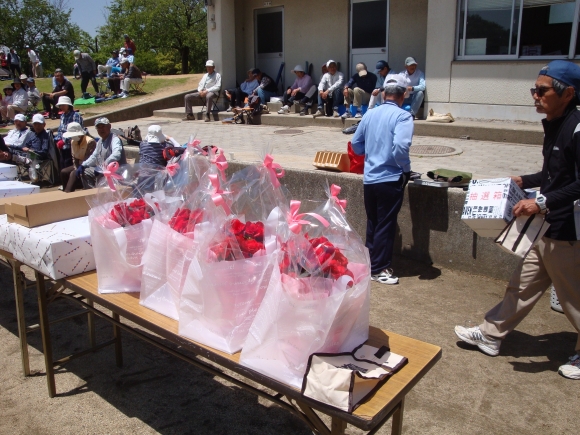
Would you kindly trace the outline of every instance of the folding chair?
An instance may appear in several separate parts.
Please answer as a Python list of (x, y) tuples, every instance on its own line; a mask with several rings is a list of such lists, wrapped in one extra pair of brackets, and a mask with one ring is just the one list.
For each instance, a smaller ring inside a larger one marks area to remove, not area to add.
[(142, 82), (138, 83), (131, 83), (130, 86), (130, 90), (132, 90), (136, 92), (142, 94), (146, 92), (143, 89), (146, 82), (147, 73), (142, 73)]
[[(211, 100), (212, 102), (212, 107), (210, 111), (213, 112), (220, 112), (217, 102), (220, 98), (220, 94), (219, 93), (216, 97)], [(206, 98), (203, 98), (199, 97), (203, 102), (202, 109), (201, 107), (200, 112), (204, 112), (208, 110), (207, 109)]]
[[(60, 173), (59, 154), (52, 131), (48, 130), (49, 138), (49, 157), (45, 160), (36, 161), (39, 166), (37, 171), (38, 182), (46, 182), (52, 186), (57, 185), (60, 181)], [(30, 178), (29, 173), (29, 168), (25, 165), (17, 163), (17, 168), (18, 180), (21, 181), (26, 177)]]

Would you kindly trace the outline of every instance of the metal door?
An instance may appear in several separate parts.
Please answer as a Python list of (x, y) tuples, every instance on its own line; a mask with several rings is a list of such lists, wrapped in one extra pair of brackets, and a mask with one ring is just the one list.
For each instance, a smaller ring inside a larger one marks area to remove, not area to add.
[[(274, 7), (270, 8), (256, 9), (254, 18), (255, 26), (255, 61), (256, 66), (275, 80), (281, 65), (284, 61), (284, 43), (283, 39), (284, 31), (284, 7)], [(284, 77), (282, 74), (282, 82)]]
[(388, 34), (389, 12), (389, 0), (351, 0), (350, 41), (351, 60), (350, 67), (351, 75), (355, 73), (355, 68), (357, 63), (362, 62), (366, 64), (369, 71), (374, 71), (375, 65), (378, 60), (388, 60)]

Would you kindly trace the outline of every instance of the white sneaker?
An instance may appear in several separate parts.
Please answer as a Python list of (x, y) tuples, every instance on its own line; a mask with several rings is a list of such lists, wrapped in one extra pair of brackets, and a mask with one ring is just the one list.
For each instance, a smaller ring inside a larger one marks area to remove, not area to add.
[(559, 367), (558, 372), (561, 375), (567, 378), (572, 379), (580, 380), (580, 355), (575, 355), (570, 357), (569, 361), (565, 364)]
[(371, 279), (372, 281), (376, 281), (383, 284), (390, 284), (388, 285), (398, 284), (399, 280), (399, 278), (395, 276), (394, 275), (392, 269), (386, 269), (381, 272), (380, 273), (375, 275), (371, 275)]
[(352, 116), (349, 110), (348, 110), (340, 117), (343, 119), (351, 118)]
[(121, 98), (123, 99), (128, 97), (128, 94), (126, 93), (122, 93), (120, 97)]
[(501, 344), (501, 340), (492, 338), (485, 337), (481, 332), (479, 326), (468, 328), (461, 326), (455, 326), (455, 332), (458, 338), (467, 343), (478, 347), (484, 353), (491, 356), (498, 356)]
[(289, 106), (287, 105), (284, 106), (276, 113), (281, 114), (288, 114), (289, 112)]
[(560, 313), (564, 313), (563, 309), (556, 294), (556, 292), (553, 283), (550, 288), (551, 293), (550, 300), (551, 308), (555, 311), (556, 311)]
[(362, 117), (362, 113), (361, 112), (357, 112), (354, 118), (357, 119), (363, 118)]
[(313, 113), (313, 118), (320, 117), (318, 116), (323, 116), (325, 115), (323, 111), (320, 109), (318, 109), (314, 115)]

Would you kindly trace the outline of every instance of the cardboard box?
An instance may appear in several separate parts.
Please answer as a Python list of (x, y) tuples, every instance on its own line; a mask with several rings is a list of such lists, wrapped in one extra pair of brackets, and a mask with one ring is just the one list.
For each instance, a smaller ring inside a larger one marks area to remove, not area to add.
[(499, 179), (479, 180), (472, 180), (469, 185), (469, 189), (466, 196), (462, 216), (462, 220), (481, 237), (497, 237), (513, 217), (512, 208), (521, 200), (527, 198), (526, 193), (521, 189), (509, 178), (497, 178)]
[(89, 206), (87, 202), (87, 199), (97, 194), (97, 189), (91, 189), (89, 190), (81, 190), (69, 193), (58, 191), (52, 191), (39, 194), (15, 198), (5, 207), (9, 222), (18, 224), (30, 228), (88, 215)]
[(84, 217), (62, 221), (34, 228), (29, 228), (16, 224), (9, 225), (9, 230), (11, 247), (14, 258), (53, 279), (60, 279), (96, 269), (90, 235), (89, 217)]
[(17, 167), (14, 165), (2, 163), (0, 163), (0, 181), (9, 181), (16, 180), (18, 176), (17, 171)]
[(17, 181), (0, 181), (0, 198), (10, 198), (19, 196), (28, 195), (35, 193), (39, 193), (40, 189), (39, 186), (34, 185)]

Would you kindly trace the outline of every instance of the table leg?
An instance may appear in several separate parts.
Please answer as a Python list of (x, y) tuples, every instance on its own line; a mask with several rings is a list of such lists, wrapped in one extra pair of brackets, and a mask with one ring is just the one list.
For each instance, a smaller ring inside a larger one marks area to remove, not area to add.
[[(122, 342), (121, 333), (121, 328), (113, 323), (113, 328), (115, 343), (115, 349), (116, 363), (118, 367), (123, 367)], [(116, 313), (112, 313), (112, 318), (120, 323), (120, 316)]]
[[(89, 339), (90, 347), (93, 348), (96, 346), (96, 341), (95, 322), (95, 318), (94, 314), (90, 311), (87, 313), (88, 319), (87, 317), (88, 325)], [(94, 307), (94, 304), (92, 300), (88, 299), (87, 298), (86, 302), (88, 306)]]
[(26, 322), (24, 310), (24, 286), (21, 279), (21, 263), (16, 260), (12, 261), (13, 276), (15, 296), (17, 320), (20, 343), (21, 357), (24, 376), (29, 376), (30, 372), (29, 355), (28, 350), (27, 337)]
[(403, 398), (400, 403), (397, 410), (393, 413), (392, 420), (392, 430), (391, 435), (401, 435), (402, 433), (403, 420), (404, 404), (404, 398)]
[(48, 393), (50, 398), (54, 397), (56, 393), (52, 350), (52, 346), (50, 334), (50, 329), (47, 306), (47, 298), (45, 288), (44, 276), (39, 272), (35, 272), (36, 283), (39, 311), (40, 318), (39, 322), (41, 331), (46, 374), (47, 379)]
[(331, 435), (344, 435), (346, 430), (347, 424), (344, 420), (339, 419), (335, 417), (332, 418), (331, 427)]

